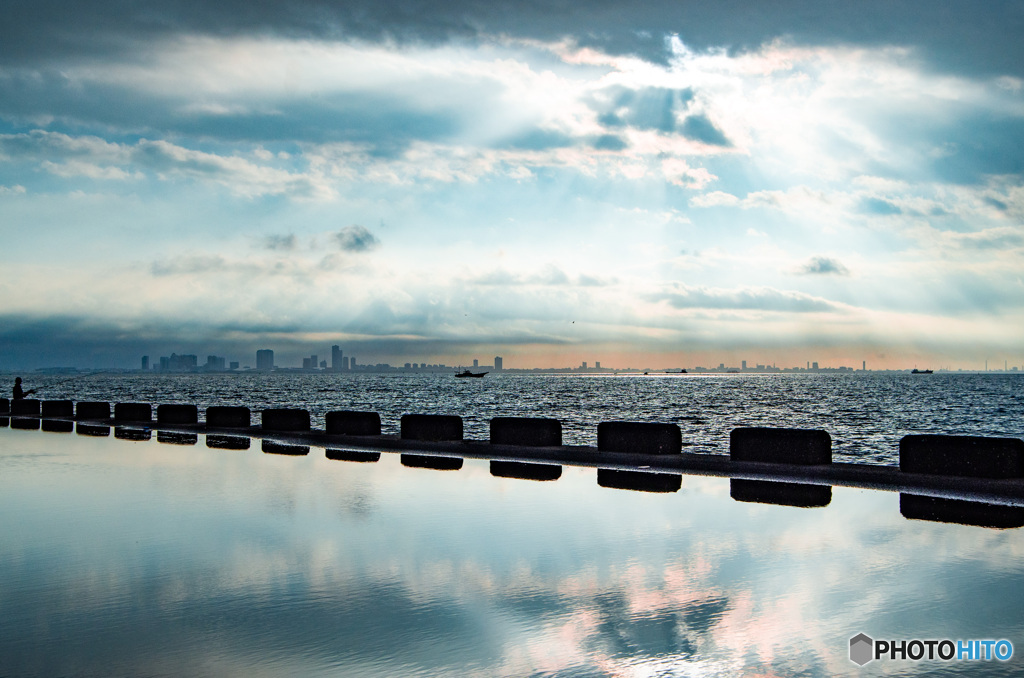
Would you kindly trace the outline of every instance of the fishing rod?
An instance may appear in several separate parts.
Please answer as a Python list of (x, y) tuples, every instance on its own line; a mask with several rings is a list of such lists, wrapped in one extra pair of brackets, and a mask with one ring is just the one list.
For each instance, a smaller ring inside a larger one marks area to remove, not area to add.
[(103, 373), (103, 371), (96, 371), (88, 373), (79, 374), (48, 384), (25, 391), (26, 395), (37, 393), (41, 389), (52, 389), (74, 380), (97, 375)]

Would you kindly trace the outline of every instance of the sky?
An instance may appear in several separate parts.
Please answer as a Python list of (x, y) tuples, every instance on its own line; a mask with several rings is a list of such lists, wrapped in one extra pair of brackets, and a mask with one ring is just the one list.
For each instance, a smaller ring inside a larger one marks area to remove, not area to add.
[(214, 354), (254, 366), (256, 348), (272, 348), (283, 367), (337, 345), (360, 362), (488, 363), (501, 354), (507, 367), (558, 367), (598, 361), (618, 368), (757, 364), (975, 369), (1024, 364), (1024, 5), (1018, 2), (567, 2), (196, 1), (64, 3), (52, 0), (0, 1), (0, 368), (137, 366), (142, 355)]

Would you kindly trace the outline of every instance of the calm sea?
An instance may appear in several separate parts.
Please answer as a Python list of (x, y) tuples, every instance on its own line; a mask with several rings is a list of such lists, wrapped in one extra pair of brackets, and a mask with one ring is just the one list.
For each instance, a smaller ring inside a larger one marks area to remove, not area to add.
[(455, 379), (451, 375), (247, 373), (200, 375), (95, 374), (76, 377), (30, 375), (25, 382), (42, 399), (103, 400), (114, 402), (193, 403), (202, 408), (217, 404), (249, 406), (254, 412), (271, 407), (307, 408), (320, 428), (326, 411), (345, 409), (376, 411), (381, 415), (385, 433), (397, 433), (401, 415), (409, 413), (453, 414), (463, 416), (466, 438), (487, 440), (489, 419), (496, 416), (555, 417), (562, 422), (564, 443), (595, 445), (597, 423), (614, 420), (668, 422), (680, 425), (686, 451), (727, 454), (730, 430), (744, 425), (825, 429), (832, 435), (835, 460), (898, 465), (898, 440), (909, 432), (1024, 437), (1024, 375), (995, 374), (715, 375), (543, 375), (491, 374), (482, 379)]

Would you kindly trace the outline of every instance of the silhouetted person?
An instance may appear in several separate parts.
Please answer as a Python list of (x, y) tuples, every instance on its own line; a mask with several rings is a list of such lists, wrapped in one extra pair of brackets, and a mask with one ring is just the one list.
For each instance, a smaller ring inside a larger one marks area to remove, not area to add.
[(21, 400), (25, 398), (25, 396), (35, 393), (35, 390), (23, 391), (21, 384), (22, 382), (22, 378), (17, 376), (13, 389), (13, 400)]

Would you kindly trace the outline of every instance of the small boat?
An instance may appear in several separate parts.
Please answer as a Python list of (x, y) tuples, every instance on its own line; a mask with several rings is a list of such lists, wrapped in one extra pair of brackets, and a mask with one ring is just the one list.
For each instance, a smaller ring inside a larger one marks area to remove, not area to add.
[(933, 374), (933, 370), (928, 369), (924, 370), (920, 370), (916, 368), (914, 368), (911, 372), (911, 374)]
[(464, 370), (463, 372), (456, 373), (454, 376), (458, 378), (467, 378), (465, 377), (481, 378), (489, 372), (475, 373), (468, 370)]

